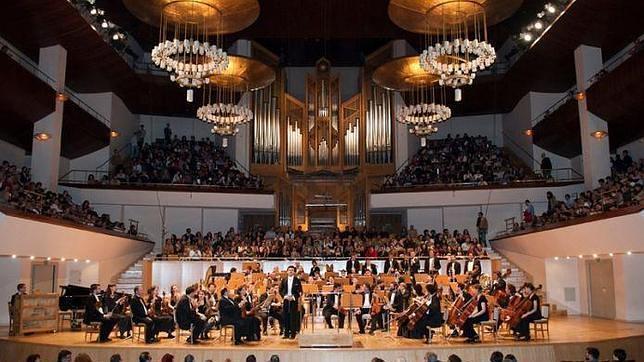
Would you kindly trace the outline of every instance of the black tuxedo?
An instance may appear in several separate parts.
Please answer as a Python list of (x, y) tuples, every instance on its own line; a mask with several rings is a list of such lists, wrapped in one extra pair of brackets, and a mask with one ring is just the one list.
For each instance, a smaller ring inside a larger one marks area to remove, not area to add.
[(132, 319), (133, 323), (142, 323), (146, 325), (145, 332), (145, 339), (146, 343), (150, 343), (154, 341), (154, 339), (157, 334), (157, 327), (153, 319), (148, 316), (148, 307), (142, 297), (134, 296), (131, 301), (130, 306), (132, 314)]
[(400, 270), (400, 267), (398, 261), (394, 259), (392, 260), (388, 259), (385, 261), (384, 268), (384, 273), (389, 273), (389, 271), (392, 267), (395, 270)]
[[(300, 318), (298, 304), (299, 299), (302, 292), (302, 286), (300, 280), (294, 275), (291, 288), (291, 294), (295, 300), (283, 300), (283, 314), (282, 318), (284, 333), (285, 337), (294, 337), (299, 332)], [(288, 287), (288, 276), (281, 281), (279, 291), (280, 295), (284, 297), (289, 294)]]
[(393, 312), (398, 313), (402, 312), (404, 308), (404, 296), (399, 290), (395, 290), (393, 302), (391, 303), (391, 307)]
[(432, 270), (436, 270), (437, 271), (441, 269), (440, 259), (437, 257), (428, 257), (426, 261), (425, 272), (427, 273)]
[[(377, 266), (374, 264), (370, 264), (370, 268), (369, 269), (374, 276), (377, 275)], [(365, 264), (366, 265), (362, 265), (361, 270), (361, 274), (364, 275), (367, 269), (367, 265)]]
[[(365, 333), (366, 320), (364, 318), (363, 320), (363, 315), (370, 314), (371, 310), (371, 307), (367, 308), (364, 308), (365, 302), (367, 297), (369, 301), (369, 305), (372, 306), (373, 300), (373, 293), (369, 291), (368, 297), (364, 294), (362, 294), (362, 300), (360, 306), (358, 306), (361, 314), (357, 314), (356, 317), (359, 327), (360, 333)], [(375, 322), (375, 319), (374, 321), (371, 322)]]
[(481, 263), (479, 259), (474, 259), (473, 262), (471, 270), (469, 266), (470, 264), (470, 260), (465, 261), (465, 264), (464, 273), (471, 272), (478, 267), (479, 272), (481, 272)]
[(451, 277), (453, 277), (461, 274), (461, 266), (459, 262), (455, 261), (452, 261), (447, 264), (446, 269), (446, 274)]
[(320, 273), (320, 269), (319, 266), (312, 266), (310, 271), (309, 275), (312, 277), (316, 275), (316, 273)]
[(191, 337), (191, 341), (195, 341), (202, 333), (206, 323), (205, 322), (193, 307), (189, 295), (183, 295), (176, 304), (175, 311), (175, 317), (180, 329), (185, 330), (189, 330), (192, 324), (193, 329)]
[[(325, 305), (323, 309), (322, 313), (329, 328), (333, 328), (331, 321), (331, 315), (338, 315), (338, 326), (341, 330), (344, 326), (344, 324), (346, 313), (340, 310), (340, 295), (330, 294), (325, 297)], [(337, 300), (337, 309), (336, 306), (336, 298)]]
[(92, 294), (88, 299), (86, 305), (85, 310), (85, 314), (83, 322), (86, 324), (89, 324), (95, 322), (99, 322), (101, 323), (99, 335), (99, 341), (105, 341), (108, 339), (109, 335), (117, 322), (117, 320), (112, 318), (108, 318), (104, 312), (103, 307), (100, 306), (100, 303), (102, 303), (98, 297)]
[(123, 304), (117, 304), (117, 302), (120, 297), (116, 295), (113, 296), (105, 294), (102, 299), (104, 311), (112, 312), (112, 318), (116, 319), (118, 323), (121, 336), (132, 329), (131, 324), (131, 320), (126, 316)]
[(357, 259), (353, 262), (350, 258), (346, 263), (345, 269), (348, 275), (349, 274), (356, 274), (360, 272), (361, 270), (361, 266), (360, 262)]
[(235, 327), (235, 341), (239, 342), (244, 335), (247, 339), (251, 340), (255, 337), (260, 337), (254, 335), (258, 331), (251, 331), (253, 328), (251, 319), (254, 319), (257, 323), (258, 321), (254, 318), (242, 318), (242, 311), (237, 302), (229, 298), (221, 298), (219, 306), (221, 326), (232, 325)]
[(415, 259), (417, 260), (410, 262), (410, 274), (414, 275), (415, 274), (419, 273), (420, 269), (420, 263), (419, 259)]

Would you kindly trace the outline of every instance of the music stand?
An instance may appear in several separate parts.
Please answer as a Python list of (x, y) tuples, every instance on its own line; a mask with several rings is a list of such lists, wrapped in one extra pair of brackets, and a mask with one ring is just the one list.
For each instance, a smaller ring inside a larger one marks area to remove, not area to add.
[(349, 312), (349, 329), (352, 333), (352, 325), (351, 323), (352, 319), (351, 317), (354, 309), (359, 308), (362, 300), (362, 295), (360, 294), (348, 293), (344, 292), (346, 293), (342, 293), (340, 306), (344, 309), (347, 309)]
[(317, 301), (314, 302), (318, 293), (318, 285), (311, 283), (302, 283), (302, 289), (303, 293), (309, 301), (309, 306), (311, 309), (310, 313), (311, 315), (311, 331), (313, 334), (315, 322), (315, 317), (317, 306)]

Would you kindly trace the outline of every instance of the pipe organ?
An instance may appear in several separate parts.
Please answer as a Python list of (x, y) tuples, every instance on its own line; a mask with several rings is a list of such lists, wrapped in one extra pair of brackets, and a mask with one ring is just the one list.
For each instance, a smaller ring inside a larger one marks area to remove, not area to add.
[(280, 119), (279, 100), (273, 86), (271, 86), (253, 92), (253, 111), (255, 120), (253, 130), (253, 162), (257, 164), (275, 164), (279, 163), (280, 147)]
[(392, 162), (392, 129), (393, 125), (392, 108), (392, 99), (391, 92), (372, 84), (367, 104), (366, 117), (366, 162), (372, 164), (386, 164)]

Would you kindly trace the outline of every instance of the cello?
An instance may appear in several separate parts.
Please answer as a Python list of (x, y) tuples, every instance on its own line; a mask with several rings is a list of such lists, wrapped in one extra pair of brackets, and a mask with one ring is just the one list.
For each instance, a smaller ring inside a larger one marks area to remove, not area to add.
[[(510, 311), (508, 311), (507, 318), (507, 323), (510, 328), (513, 329), (518, 325), (521, 320), (521, 316), (530, 311), (533, 307), (533, 303), (531, 299), (526, 297), (522, 297), (515, 307)], [(534, 288), (534, 293), (542, 288), (542, 285), (537, 286), (539, 287)]]

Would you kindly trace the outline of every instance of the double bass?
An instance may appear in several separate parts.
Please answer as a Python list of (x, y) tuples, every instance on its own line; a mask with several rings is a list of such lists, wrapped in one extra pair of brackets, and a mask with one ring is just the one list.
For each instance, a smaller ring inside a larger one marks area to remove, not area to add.
[[(530, 311), (533, 307), (533, 303), (530, 298), (522, 297), (519, 302), (517, 302), (515, 307), (512, 310), (508, 311), (507, 318), (507, 323), (510, 328), (513, 329), (518, 325), (521, 320), (521, 316)], [(534, 289), (534, 293), (535, 292), (543, 287), (540, 285)]]

